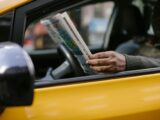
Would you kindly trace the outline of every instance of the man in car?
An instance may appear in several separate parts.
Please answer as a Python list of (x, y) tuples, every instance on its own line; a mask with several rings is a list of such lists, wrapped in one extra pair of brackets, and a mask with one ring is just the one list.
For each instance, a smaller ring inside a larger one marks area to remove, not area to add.
[[(87, 62), (91, 67), (94, 70), (99, 73), (112, 72), (117, 72), (127, 70), (145, 69), (148, 68), (160, 67), (160, 57), (159, 59), (153, 58), (149, 58), (141, 56), (134, 56), (123, 54), (117, 53), (119, 52), (109, 51), (105, 51), (107, 52), (102, 52), (94, 54), (93, 54)], [(159, 2), (157, 2), (153, 12), (152, 22), (154, 31), (156, 36), (159, 38), (160, 38), (160, 14), (159, 16), (160, 10), (160, 0), (157, 1)]]

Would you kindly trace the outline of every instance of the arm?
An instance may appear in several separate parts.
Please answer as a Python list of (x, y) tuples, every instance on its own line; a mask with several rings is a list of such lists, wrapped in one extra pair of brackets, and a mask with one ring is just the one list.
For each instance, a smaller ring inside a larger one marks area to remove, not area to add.
[(91, 58), (86, 62), (91, 66), (91, 68), (94, 70), (99, 73), (112, 72), (116, 72), (128, 70), (145, 69), (147, 68), (160, 67), (160, 59), (149, 58), (140, 56), (137, 56), (125, 55), (112, 51), (106, 51), (108, 52), (103, 52), (97, 53), (89, 57)]
[(160, 59), (153, 58), (149, 58), (140, 56), (137, 56), (125, 55), (126, 61), (126, 70), (130, 70), (141, 69), (152, 68), (156, 67), (160, 67)]

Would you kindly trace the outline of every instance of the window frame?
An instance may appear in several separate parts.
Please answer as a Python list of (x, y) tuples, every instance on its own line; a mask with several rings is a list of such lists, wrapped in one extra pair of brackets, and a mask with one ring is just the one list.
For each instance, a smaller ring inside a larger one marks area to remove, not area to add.
[[(26, 5), (16, 9), (14, 13), (14, 21), (13, 19), (11, 34), (10, 41), (15, 42), (21, 45), (22, 45), (23, 41), (24, 34), (25, 30), (30, 23), (35, 20), (39, 18), (41, 18), (45, 16), (45, 14), (49, 14), (50, 12), (54, 12), (56, 13), (67, 10), (67, 9), (72, 8), (93, 2), (93, 0), (88, 0), (74, 1), (66, 0), (62, 1), (58, 0), (50, 0), (44, 1), (40, 0), (36, 0)], [(111, 74), (93, 75), (79, 77), (69, 78), (57, 80), (53, 80), (37, 81), (35, 82), (35, 86), (36, 88), (50, 86), (66, 84), (88, 82), (100, 80), (109, 80), (110, 78), (114, 78), (125, 77), (142, 75), (159, 73), (160, 72), (160, 68), (151, 68), (149, 69), (143, 69), (139, 70), (127, 71), (116, 73)], [(101, 0), (103, 1), (105, 0)]]
[(55, 80), (51, 79), (48, 75), (45, 79), (46, 80), (37, 80), (34, 84), (35, 88), (39, 88), (53, 86), (69, 84), (73, 84), (82, 83), (98, 81), (108, 80), (113, 79), (120, 78), (138, 76), (136, 77), (143, 75), (155, 74), (160, 73), (160, 67), (156, 67), (158, 68), (152, 68), (136, 70), (126, 71), (115, 73), (109, 73), (96, 75), (92, 75), (77, 77), (61, 79), (57, 79)]

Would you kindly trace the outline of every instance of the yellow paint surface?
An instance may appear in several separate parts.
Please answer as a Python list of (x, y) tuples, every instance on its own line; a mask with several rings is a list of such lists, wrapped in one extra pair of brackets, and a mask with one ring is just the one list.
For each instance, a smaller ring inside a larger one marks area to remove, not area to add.
[(18, 7), (22, 5), (31, 1), (33, 0), (0, 0), (0, 15), (5, 13)]
[(32, 106), (28, 107), (18, 107), (8, 108), (0, 115), (0, 120), (160, 120), (160, 74), (153, 74), (149, 75), (146, 75), (131, 77), (113, 79), (94, 82), (83, 83), (68, 85), (49, 87), (37, 89), (36, 88), (35, 93), (34, 102)]

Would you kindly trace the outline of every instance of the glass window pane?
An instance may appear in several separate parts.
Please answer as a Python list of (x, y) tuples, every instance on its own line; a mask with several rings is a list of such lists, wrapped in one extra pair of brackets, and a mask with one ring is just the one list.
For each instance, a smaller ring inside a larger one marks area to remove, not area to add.
[(82, 8), (81, 17), (82, 15), (82, 28), (88, 28), (87, 35), (86, 35), (88, 38), (88, 42), (87, 42), (89, 46), (101, 46), (103, 44), (103, 40), (105, 32), (107, 28), (108, 22), (110, 18), (114, 5), (114, 3), (112, 2), (107, 2), (105, 3), (101, 3), (93, 5), (90, 5)]

